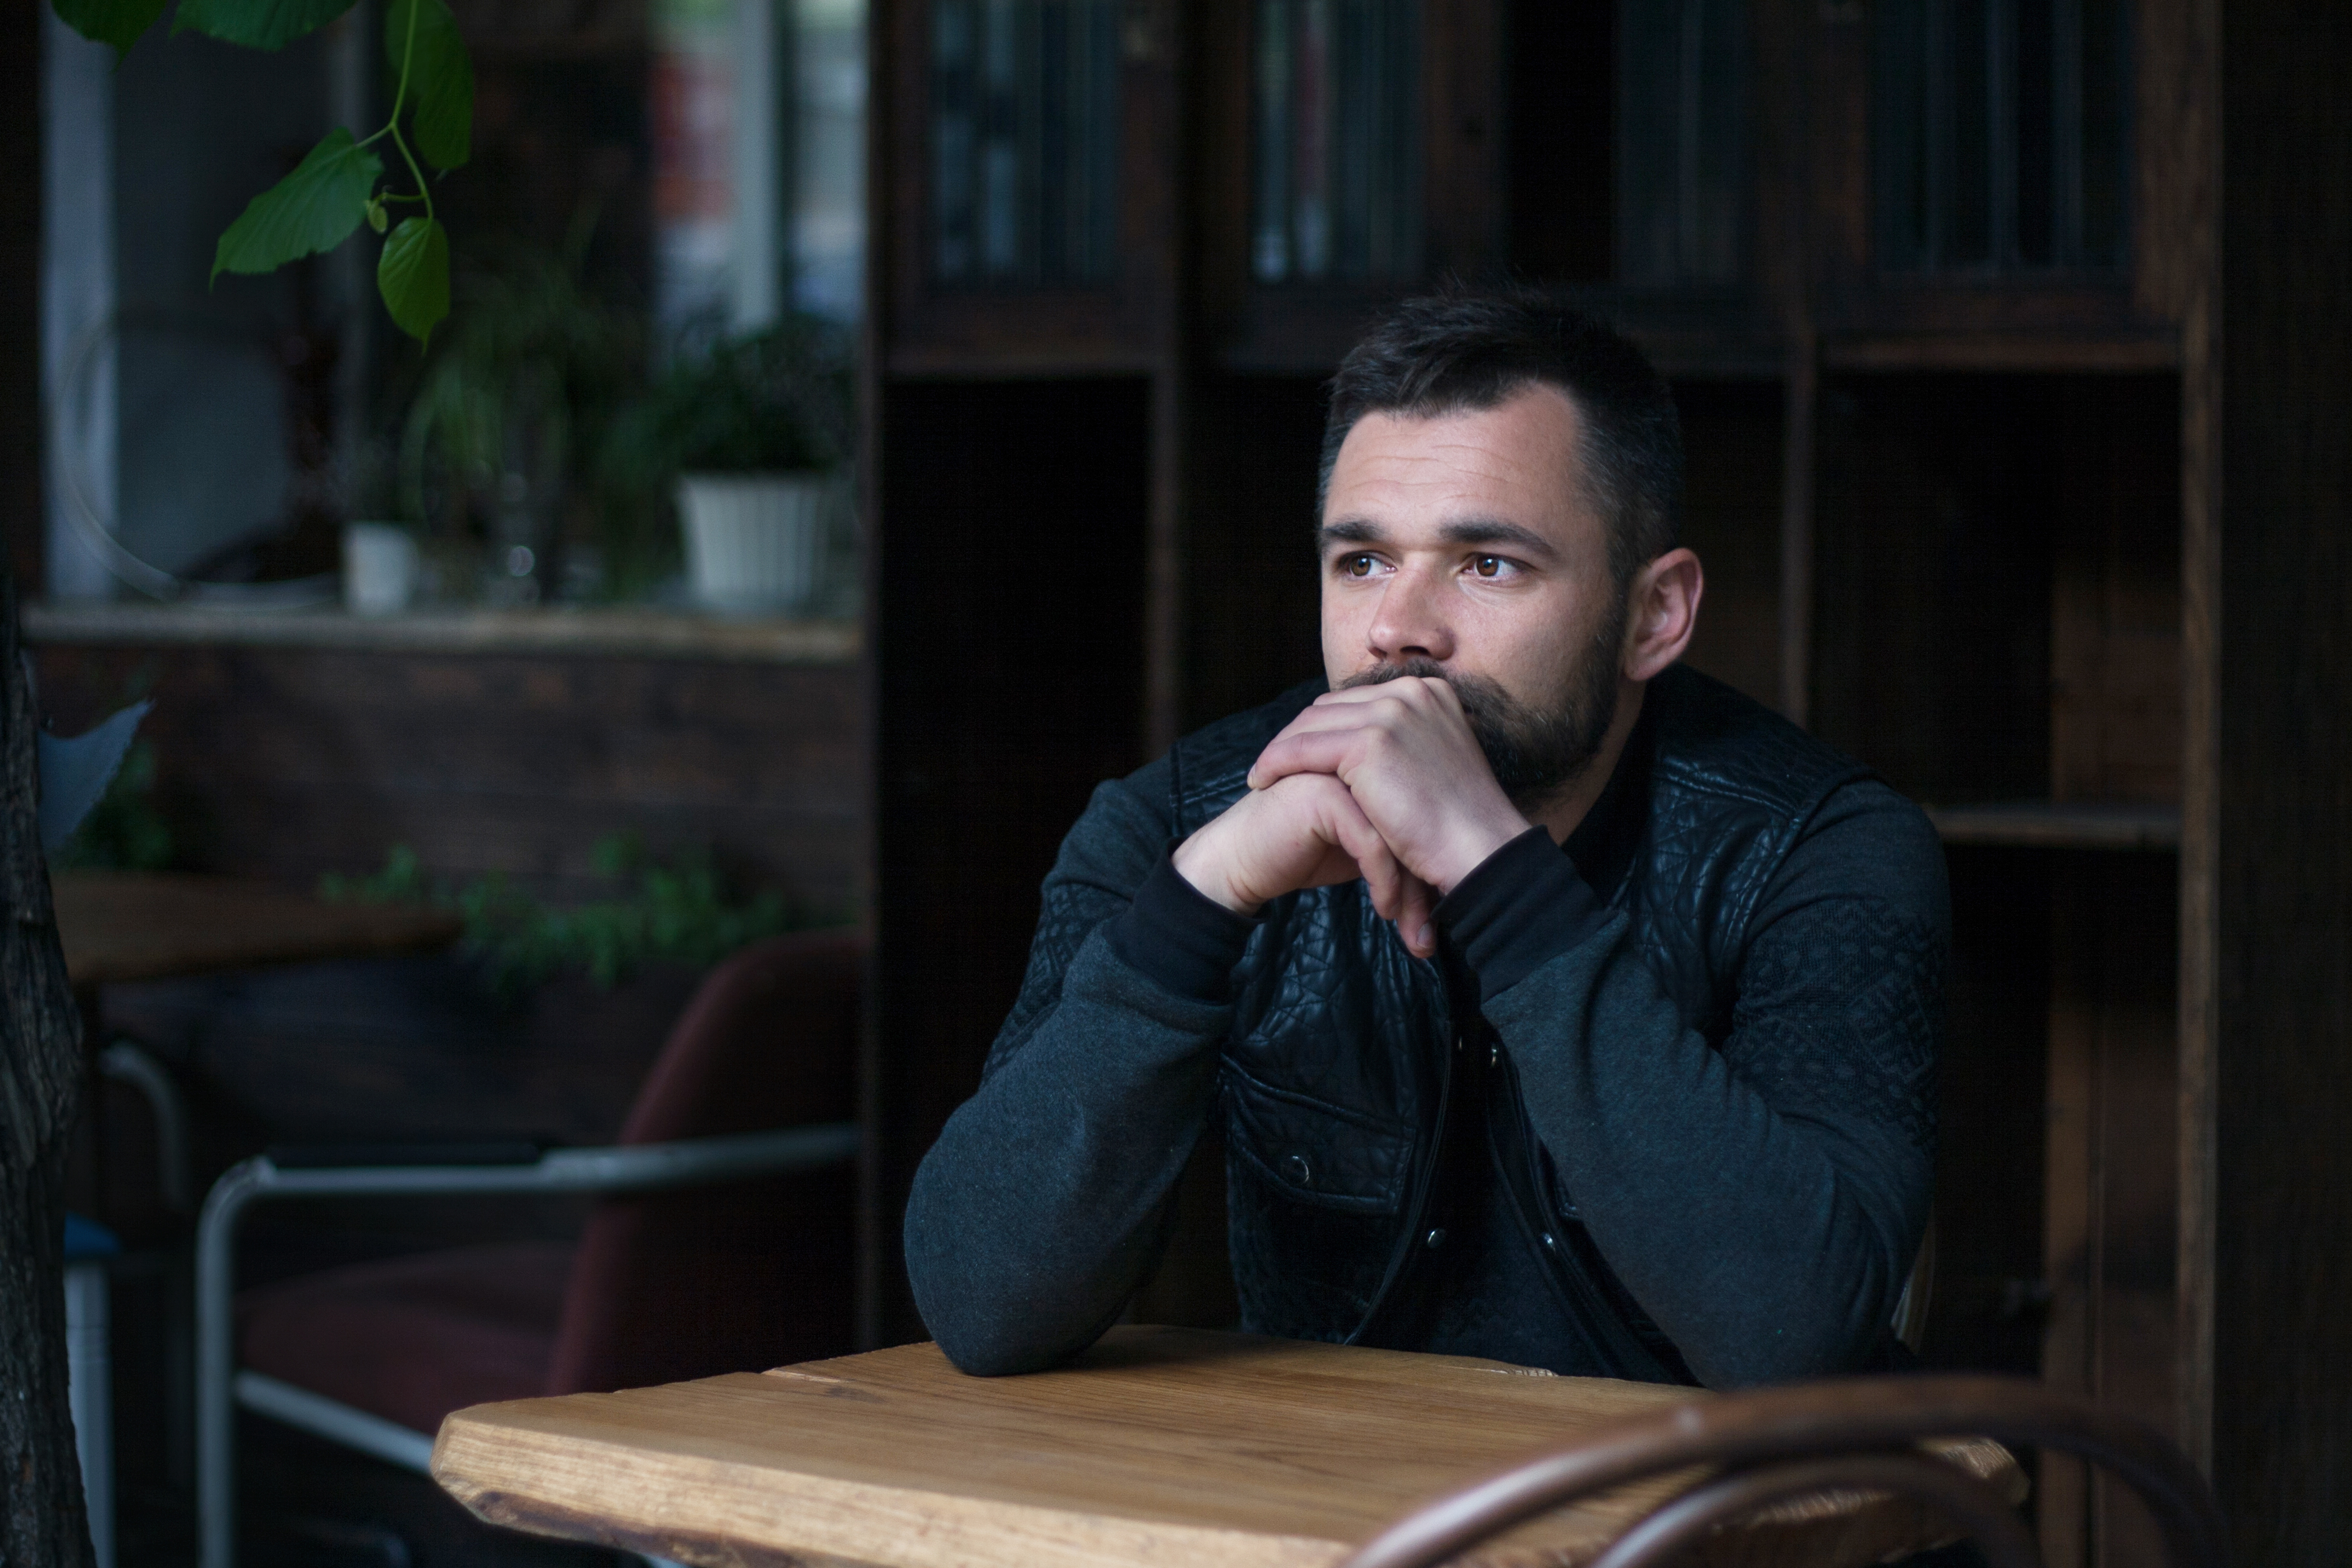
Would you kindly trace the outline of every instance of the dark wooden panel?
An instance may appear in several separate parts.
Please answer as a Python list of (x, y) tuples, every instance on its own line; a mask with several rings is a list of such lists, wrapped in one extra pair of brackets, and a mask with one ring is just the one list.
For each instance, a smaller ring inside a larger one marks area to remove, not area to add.
[(1952, 375), (1831, 378), (1822, 395), (1813, 726), (1828, 739), (1881, 770), (1902, 791), (1937, 804), (2038, 796), (2048, 791), (2049, 527), (2055, 465), (2049, 411), (2067, 388), (2049, 380)]
[[(2044, 1254), (2052, 1293), (2042, 1368), (2045, 1379), (2164, 1428), (2173, 1415), (2177, 1205), (2176, 859), (2168, 854), (2076, 853), (2053, 860)], [(2053, 1563), (2129, 1565), (2158, 1561), (2162, 1546), (2127, 1490), (2053, 1455), (2044, 1455), (2038, 1514), (2046, 1557)]]
[(2218, 799), (2219, 1041), (2215, 1058), (2217, 1165), (2212, 1466), (2241, 1562), (2274, 1566), (2341, 1562), (2352, 1503), (2352, 10), (2330, 0), (2252, 0), (2229, 7), (2221, 31), (2221, 489)]
[(1688, 662), (1769, 705), (1779, 700), (1780, 395), (1772, 384), (1680, 383), (1675, 385), (1686, 450), (1686, 494), (1682, 542), (1699, 552), (1706, 573), (1706, 591)]
[(706, 847), (734, 870), (830, 913), (855, 914), (863, 905), (866, 803), (862, 727), (855, 668), (666, 660), (430, 656), (289, 648), (99, 648), (51, 646), (40, 651), (45, 700), (68, 733), (109, 710), (130, 688), (152, 684), (158, 705), (142, 731), (159, 753), (159, 790), (196, 865), (309, 887), (322, 873), (374, 869), (395, 842), (415, 846), (430, 872), (457, 880), (497, 870), (554, 898), (606, 895), (588, 859), (597, 837), (634, 830), (656, 852)]
[(1323, 674), (1318, 626), (1319, 578), (1314, 542), (1317, 468), (1327, 400), (1320, 382), (1305, 378), (1218, 376), (1199, 382), (1183, 550), (1187, 604), (1182, 669), (1183, 730), (1271, 699), (1288, 686)]
[(1939, 1071), (1937, 1177), (1937, 1279), (1921, 1357), (1930, 1367), (2034, 1373), (2040, 1362), (2044, 1062), (2048, 1037), (2051, 859), (2044, 852), (1958, 846), (1948, 851), (1954, 923), (1948, 1043)]
[(1507, 185), (1508, 250), (1513, 269), (1526, 277), (1579, 282), (1605, 282), (1612, 272), (1614, 161), (1609, 153), (1614, 135), (1615, 5), (1612, 0), (1515, 0), (1508, 6), (1506, 64), (1508, 101)]
[(2101, 384), (2095, 396), (2065, 399), (2056, 412), (2060, 425), (2052, 623), (2052, 795), (2056, 801), (2114, 800), (2179, 802), (2182, 751), (2179, 443), (2178, 385), (2171, 376), (2135, 376)]
[(1427, 224), (1426, 277), (1480, 277), (1504, 259), (1506, 160), (1505, 0), (1423, 0), (1425, 216)]
[(1149, 393), (1141, 380), (887, 385), (880, 396), (886, 437), (878, 614), (877, 1123), (882, 1132), (879, 1256), (887, 1266), (885, 1331), (898, 1338), (919, 1333), (898, 1265), (897, 1226), (914, 1166), (949, 1114), (974, 1088), (988, 1047), (1015, 995), (1037, 913), (1036, 888), (1096, 783), (1141, 763)]

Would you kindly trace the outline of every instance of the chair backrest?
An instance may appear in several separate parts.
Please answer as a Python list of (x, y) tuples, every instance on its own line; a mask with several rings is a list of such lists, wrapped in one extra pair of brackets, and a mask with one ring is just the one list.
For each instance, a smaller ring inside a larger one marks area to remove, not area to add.
[(1994, 1568), (2033, 1568), (2037, 1554), (2006, 1497), (1978, 1477), (1916, 1447), (1927, 1438), (1969, 1436), (2072, 1453), (2109, 1470), (2137, 1492), (2154, 1517), (2172, 1568), (2224, 1568), (2227, 1544), (2223, 1522), (2210, 1486), (2173, 1444), (2144, 1424), (2033, 1380), (1974, 1374), (1826, 1379), (1727, 1394), (1613, 1422), (1587, 1435), (1580, 1444), (1465, 1488), (1407, 1514), (1345, 1561), (1339, 1568), (1432, 1568), (1531, 1517), (1637, 1480), (1699, 1468), (1698, 1481), (1637, 1522), (1596, 1560), (1592, 1568), (1658, 1568), (1685, 1559), (1711, 1531), (1767, 1503), (1830, 1491), (1891, 1491), (1929, 1505), (1976, 1539)]
[[(598, 1202), (577, 1252), (551, 1361), (549, 1393), (604, 1392), (845, 1353), (854, 1348), (854, 1169), (845, 1164), (819, 1171)], [(749, 947), (715, 968), (686, 1007), (649, 1072), (620, 1134), (627, 1145), (853, 1120), (865, 939), (841, 931), (787, 935)]]

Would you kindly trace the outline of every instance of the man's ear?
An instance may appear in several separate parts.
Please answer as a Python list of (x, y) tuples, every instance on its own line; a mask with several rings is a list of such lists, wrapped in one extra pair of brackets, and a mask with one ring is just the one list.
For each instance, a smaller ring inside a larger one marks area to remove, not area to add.
[(1630, 592), (1623, 674), (1628, 680), (1645, 683), (1681, 658), (1693, 636), (1704, 587), (1703, 567), (1695, 552), (1679, 547), (1653, 560), (1637, 574)]

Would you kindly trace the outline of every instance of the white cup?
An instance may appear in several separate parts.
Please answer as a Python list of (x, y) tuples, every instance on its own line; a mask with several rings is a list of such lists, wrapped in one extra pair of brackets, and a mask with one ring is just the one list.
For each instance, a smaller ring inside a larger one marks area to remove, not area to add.
[(346, 608), (358, 615), (383, 615), (397, 613), (408, 605), (415, 591), (419, 572), (419, 555), (415, 539), (406, 529), (392, 523), (356, 521), (346, 524), (343, 532), (343, 583)]

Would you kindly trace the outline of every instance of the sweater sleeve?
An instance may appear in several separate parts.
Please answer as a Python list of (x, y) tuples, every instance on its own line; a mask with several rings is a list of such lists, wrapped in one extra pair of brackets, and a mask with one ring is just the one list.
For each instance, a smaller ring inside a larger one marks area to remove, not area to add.
[(998, 1374), (1041, 1369), (1086, 1348), (1112, 1322), (1165, 1249), (1174, 1186), (1202, 1130), (1214, 1095), (1219, 1050), (1230, 1022), (1230, 975), (1255, 925), (1192, 890), (1169, 862), (1164, 778), (1157, 764), (1130, 779), (1100, 785), (1045, 882), (1028, 971), (1013, 1011), (992, 1048), (978, 1092), (956, 1111), (917, 1170), (905, 1220), (905, 1256), (918, 1306), (929, 1331), (954, 1364), (971, 1373)]
[[(1880, 784), (1860, 782), (1832, 795), (1761, 895), (1739, 969), (1732, 1029), (1719, 1050), (1688, 1026), (1634, 942), (1622, 910), (1601, 910), (1564, 855), (1540, 869), (1522, 860), (1442, 915), (1480, 980), (1484, 1011), (1517, 1068), (1528, 1116), (1570, 1203), (1612, 1268), (1706, 1384), (1722, 1388), (1858, 1368), (1878, 1342), (1923, 1232), (1932, 1187), (1935, 1076), (1950, 919), (1941, 847), (1921, 812)], [(1548, 945), (1527, 940), (1529, 926), (1549, 931)], [(1507, 903), (1509, 922), (1485, 918)]]

